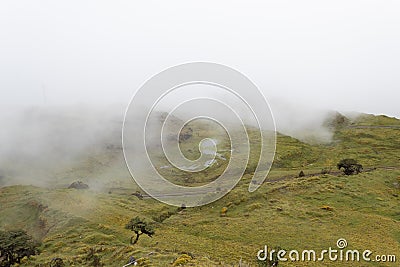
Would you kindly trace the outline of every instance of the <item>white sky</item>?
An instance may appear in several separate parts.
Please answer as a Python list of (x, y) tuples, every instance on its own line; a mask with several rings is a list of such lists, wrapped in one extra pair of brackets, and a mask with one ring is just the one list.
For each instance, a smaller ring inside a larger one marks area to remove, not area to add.
[(319, 108), (385, 114), (400, 117), (399, 99), (400, 93), (400, 1), (381, 0), (291, 1), (204, 1), (94, 1), (29, 1), (1, 0), (0, 5), (0, 104), (56, 105), (82, 103), (100, 104), (115, 103), (127, 104), (133, 93), (144, 81), (165, 68), (185, 62), (198, 61), (209, 61), (228, 65), (244, 73), (257, 84), (268, 98), (279, 99), (295, 104), (299, 101)]

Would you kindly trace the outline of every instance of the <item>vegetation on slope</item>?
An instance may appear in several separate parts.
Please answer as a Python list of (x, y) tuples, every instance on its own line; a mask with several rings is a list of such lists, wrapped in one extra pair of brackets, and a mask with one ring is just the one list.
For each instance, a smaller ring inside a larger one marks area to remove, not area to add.
[[(218, 201), (203, 207), (180, 209), (163, 204), (149, 198), (141, 199), (131, 193), (141, 189), (135, 186), (127, 173), (115, 167), (101, 174), (98, 179), (106, 179), (100, 188), (92, 185), (96, 178), (91, 169), (73, 167), (70, 173), (55, 183), (58, 188), (50, 188), (18, 185), (0, 188), (0, 228), (4, 230), (23, 229), (42, 242), (41, 253), (28, 259), (24, 258), (19, 266), (48, 266), (54, 257), (62, 258), (66, 266), (124, 266), (132, 255), (138, 260), (139, 266), (238, 266), (239, 262), (257, 267), (256, 253), (266, 245), (291, 250), (313, 249), (320, 250), (335, 247), (337, 238), (346, 238), (351, 249), (368, 249), (380, 254), (397, 254), (400, 258), (400, 141), (398, 120), (386, 117), (365, 115), (351, 122), (348, 126), (334, 128), (334, 138), (330, 144), (307, 144), (288, 136), (278, 135), (276, 160), (266, 183), (253, 194), (247, 191), (252, 171), (247, 172), (234, 190)], [(136, 215), (153, 224), (156, 233), (150, 238), (144, 234), (134, 246), (129, 243), (133, 233), (124, 227)], [(336, 163), (345, 158), (355, 158), (366, 170), (358, 175), (346, 176), (337, 171)], [(91, 185), (89, 190), (66, 189), (75, 173), (75, 178), (90, 177), (83, 181)], [(224, 161), (197, 177), (196, 183), (201, 183), (217, 176)], [(107, 170), (113, 161), (119, 161), (117, 153), (110, 157), (99, 153), (101, 161), (100, 170)], [(295, 262), (281, 262), (278, 266), (320, 266), (319, 263)], [(186, 149), (193, 149), (195, 142), (189, 138), (180, 144)], [(326, 261), (323, 266), (349, 266), (346, 262), (333, 262)], [(184, 184), (193, 180), (178, 174), (175, 179)], [(299, 171), (306, 173), (304, 177), (298, 178)], [(394, 127), (367, 127), (388, 125)], [(389, 263), (378, 266), (394, 266)], [(365, 265), (376, 266), (376, 262)], [(329, 170), (322, 174), (322, 169)]]

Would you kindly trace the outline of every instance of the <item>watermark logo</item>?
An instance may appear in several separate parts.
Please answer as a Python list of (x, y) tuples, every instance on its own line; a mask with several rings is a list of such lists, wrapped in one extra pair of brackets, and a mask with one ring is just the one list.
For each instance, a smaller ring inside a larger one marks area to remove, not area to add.
[[(157, 74), (143, 84), (134, 95), (126, 111), (123, 126), (123, 150), (126, 163), (131, 174), (136, 183), (149, 195), (158, 200), (171, 205), (191, 207), (208, 204), (222, 197), (232, 189), (242, 177), (248, 164), (250, 152), (250, 141), (247, 126), (243, 116), (243, 106), (251, 115), (253, 123), (252, 129), (257, 129), (260, 138), (258, 162), (249, 186), (249, 192), (255, 191), (264, 181), (271, 167), (275, 152), (276, 140), (275, 124), (270, 107), (265, 97), (253, 82), (240, 72), (223, 65), (204, 62), (196, 62), (179, 65), (169, 68)], [(229, 137), (230, 145), (230, 152), (229, 161), (226, 168), (221, 175), (210, 183), (199, 186), (184, 186), (173, 183), (163, 176), (156, 165), (158, 160), (152, 151), (159, 149), (172, 167), (191, 174), (205, 170), (214, 162), (220, 159), (217, 150), (219, 140), (212, 137), (203, 138), (198, 145), (200, 157), (194, 160), (186, 158), (180, 147), (180, 140), (184, 126), (195, 120), (207, 120), (211, 121), (223, 129)], [(213, 88), (210, 95), (201, 95), (201, 92), (210, 92), (210, 90), (200, 90), (199, 94), (184, 94), (192, 87), (206, 86)], [(160, 105), (163, 111), (162, 120), (156, 118), (161, 116), (156, 110)], [(214, 89), (223, 94), (213, 94)], [(160, 122), (162, 127), (153, 122)], [(188, 99), (181, 99), (184, 95)], [(175, 93), (175, 97), (169, 96)]]
[(343, 249), (347, 247), (347, 245), (348, 245), (346, 240), (344, 238), (340, 238), (338, 239), (336, 244), (339, 249)]
[(290, 261), (294, 262), (298, 261), (307, 262), (314, 262), (327, 260), (335, 262), (337, 261), (354, 262), (358, 262), (362, 261), (369, 262), (396, 262), (396, 255), (392, 254), (385, 255), (381, 254), (375, 254), (369, 249), (362, 250), (354, 249), (346, 249), (348, 244), (345, 238), (339, 238), (336, 243), (336, 247), (326, 249), (318, 251), (310, 249), (300, 251), (298, 250), (293, 250), (289, 251), (282, 249), (269, 249), (266, 244), (263, 249), (259, 250), (257, 254), (257, 259), (260, 261), (266, 261), (274, 263), (281, 261)]

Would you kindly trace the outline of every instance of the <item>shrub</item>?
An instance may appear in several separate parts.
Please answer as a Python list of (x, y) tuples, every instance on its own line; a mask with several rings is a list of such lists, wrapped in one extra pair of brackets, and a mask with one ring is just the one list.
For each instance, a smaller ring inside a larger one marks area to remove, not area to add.
[(0, 266), (8, 267), (17, 263), (19, 264), (24, 257), (28, 257), (35, 255), (39, 253), (38, 246), (39, 248), (40, 243), (34, 241), (32, 237), (22, 230), (16, 230), (12, 231), (0, 231)]
[(354, 159), (342, 159), (337, 165), (338, 170), (343, 169), (344, 173), (344, 174), (349, 175), (357, 174), (361, 172), (363, 168), (361, 164), (360, 164)]

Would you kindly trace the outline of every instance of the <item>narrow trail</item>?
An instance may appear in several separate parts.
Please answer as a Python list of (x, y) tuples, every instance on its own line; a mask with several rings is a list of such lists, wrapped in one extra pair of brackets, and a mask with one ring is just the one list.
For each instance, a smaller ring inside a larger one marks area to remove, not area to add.
[[(264, 183), (276, 183), (282, 181), (290, 180), (299, 179), (317, 176), (323, 174), (320, 172), (312, 172), (314, 173), (310, 173), (303, 175), (305, 176), (300, 177), (297, 175), (290, 175), (282, 176), (277, 178), (269, 179), (265, 180)], [(400, 166), (381, 166), (377, 167), (372, 167), (364, 169), (362, 172), (371, 172), (377, 170), (400, 170)], [(153, 197), (144, 193), (140, 193), (136, 192), (137, 193), (130, 194), (136, 196), (140, 199), (149, 199), (153, 198)], [(182, 194), (172, 193), (170, 194), (165, 194), (153, 196), (159, 198), (164, 198), (178, 196), (183, 196)], [(185, 195), (188, 196), (203, 195), (208, 193), (212, 193), (213, 192), (205, 191), (201, 191), (199, 192), (195, 192), (187, 194)], [(343, 175), (343, 171), (332, 171), (328, 173), (325, 173), (331, 175), (336, 176)]]
[[(269, 179), (265, 180), (264, 183), (272, 183), (287, 180), (301, 178), (313, 177), (314, 176), (323, 175), (323, 173), (319, 172), (312, 172), (314, 173), (310, 173), (303, 175), (305, 176), (300, 177), (297, 175), (290, 175), (282, 176), (277, 178)], [(396, 170), (400, 169), (400, 166), (380, 166), (378, 167), (372, 167), (364, 169), (362, 172), (371, 172), (375, 170)], [(332, 171), (325, 173), (327, 174), (335, 176), (343, 175), (343, 171)]]
[(351, 125), (344, 128), (357, 129), (369, 129), (367, 128), (374, 129), (400, 129), (400, 126), (392, 125)]

